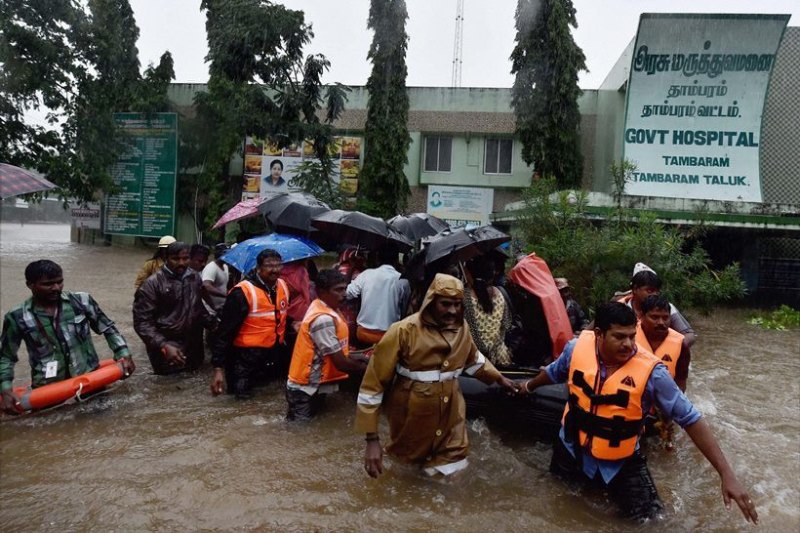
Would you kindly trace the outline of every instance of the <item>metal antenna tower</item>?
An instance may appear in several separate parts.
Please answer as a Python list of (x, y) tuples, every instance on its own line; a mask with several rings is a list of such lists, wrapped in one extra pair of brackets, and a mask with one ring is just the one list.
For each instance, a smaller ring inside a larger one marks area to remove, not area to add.
[(452, 76), (451, 85), (454, 87), (461, 87), (463, 36), (464, 4), (464, 0), (457, 0), (457, 8), (455, 20), (456, 22), (455, 26), (454, 47), (452, 66)]

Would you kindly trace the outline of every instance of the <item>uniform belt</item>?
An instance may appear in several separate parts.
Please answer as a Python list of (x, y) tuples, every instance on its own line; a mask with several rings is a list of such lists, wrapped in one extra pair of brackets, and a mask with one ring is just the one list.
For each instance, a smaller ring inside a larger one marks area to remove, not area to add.
[(412, 371), (398, 364), (396, 370), (397, 374), (412, 380), (426, 383), (443, 382), (455, 379), (461, 375), (463, 369), (459, 369), (452, 371), (442, 372), (438, 370), (420, 371)]

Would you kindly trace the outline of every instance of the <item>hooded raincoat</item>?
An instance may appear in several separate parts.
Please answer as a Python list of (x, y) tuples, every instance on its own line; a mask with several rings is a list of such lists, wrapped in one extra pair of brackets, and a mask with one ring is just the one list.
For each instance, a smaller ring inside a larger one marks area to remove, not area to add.
[(404, 462), (421, 464), (427, 468), (447, 475), (466, 466), (468, 443), (465, 422), (466, 405), (456, 377), (464, 372), (490, 384), (496, 381), (502, 376), (476, 347), (467, 328), (462, 321), (451, 327), (440, 326), (435, 320), (430, 308), (436, 296), (463, 298), (463, 284), (452, 276), (437, 274), (426, 295), (420, 311), (392, 325), (375, 349), (369, 363), (360, 388), (357, 407), (356, 430), (363, 433), (377, 432), (380, 407), (384, 404), (390, 427), (390, 439), (386, 451)]

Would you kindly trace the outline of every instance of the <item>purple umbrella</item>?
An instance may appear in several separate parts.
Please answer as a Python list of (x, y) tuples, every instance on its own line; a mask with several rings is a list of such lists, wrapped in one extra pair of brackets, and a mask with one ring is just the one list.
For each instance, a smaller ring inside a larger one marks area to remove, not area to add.
[(4, 199), (9, 197), (22, 195), (49, 190), (57, 187), (57, 185), (27, 170), (5, 163), (0, 163), (0, 198)]

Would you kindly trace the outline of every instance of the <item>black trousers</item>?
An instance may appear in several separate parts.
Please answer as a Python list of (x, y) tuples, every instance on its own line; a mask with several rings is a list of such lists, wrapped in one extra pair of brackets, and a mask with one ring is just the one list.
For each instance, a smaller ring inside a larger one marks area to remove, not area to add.
[(595, 479), (591, 480), (586, 476), (577, 461), (566, 448), (560, 438), (555, 439), (550, 467), (552, 473), (565, 480), (572, 483), (588, 484), (592, 483), (604, 486), (608, 493), (610, 498), (626, 517), (638, 520), (650, 519), (654, 518), (664, 509), (646, 462), (646, 458), (637, 450), (634, 455), (627, 459), (618, 473), (609, 484), (605, 485), (599, 472), (596, 475)]
[(301, 390), (291, 389), (286, 387), (286, 398), (288, 406), (286, 418), (290, 421), (307, 421), (313, 419), (315, 415), (319, 412), (324, 404), (325, 394), (316, 393), (310, 396)]
[(286, 378), (288, 371), (288, 365), (286, 359), (286, 348), (280, 344), (270, 348), (248, 348), (232, 347), (230, 356), (226, 362), (226, 379), (228, 392), (234, 394), (241, 399), (252, 397), (254, 385), (277, 378)]

